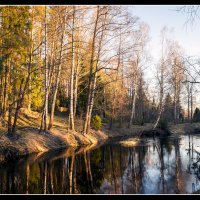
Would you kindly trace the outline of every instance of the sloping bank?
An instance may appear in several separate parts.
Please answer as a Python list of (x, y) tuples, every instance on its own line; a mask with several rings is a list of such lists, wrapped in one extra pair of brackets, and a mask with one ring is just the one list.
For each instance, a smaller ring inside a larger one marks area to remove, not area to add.
[(11, 158), (16, 158), (20, 156), (32, 153), (46, 152), (50, 150), (63, 148), (70, 147), (74, 147), (90, 145), (96, 145), (104, 142), (110, 138), (113, 138), (125, 136), (135, 136), (139, 133), (144, 130), (150, 130), (152, 127), (152, 125), (139, 126), (135, 126), (130, 129), (125, 128), (109, 130), (110, 129), (103, 127), (100, 131), (90, 130), (90, 134), (83, 135), (79, 132), (73, 131), (68, 130), (60, 125), (55, 128), (52, 128), (50, 133), (39, 133), (39, 130), (35, 128), (21, 128), (17, 133), (15, 138), (9, 138), (5, 133), (0, 135), (0, 162)]
[[(84, 136), (80, 133), (73, 131), (68, 131), (64, 129), (57, 127), (52, 129), (50, 133), (39, 133), (38, 129), (24, 128), (18, 131), (15, 138), (10, 138), (5, 134), (1, 134), (0, 139), (0, 162), (12, 158), (16, 158), (20, 156), (32, 153), (46, 152), (50, 150), (57, 149), (65, 148), (70, 146), (75, 147), (87, 145), (96, 145), (105, 141), (110, 138), (135, 136), (140, 136), (141, 133), (152, 130), (152, 124), (148, 124), (144, 126), (135, 126), (130, 129), (124, 128), (111, 130), (104, 128), (100, 131), (91, 130), (90, 133)], [(190, 132), (191, 133), (196, 129), (200, 128), (200, 123), (195, 123), (193, 124), (179, 124), (170, 126), (170, 132), (175, 135), (182, 134)]]
[(12, 158), (16, 158), (31, 153), (46, 152), (50, 150), (64, 148), (71, 146), (74, 147), (93, 144), (94, 145), (98, 144), (103, 141), (107, 140), (108, 136), (101, 131), (97, 131), (91, 130), (91, 132), (84, 136), (80, 133), (58, 129), (52, 128), (52, 131), (49, 133), (41, 133), (36, 129), (24, 128), (17, 132), (15, 138), (10, 138), (5, 134), (1, 134), (0, 139), (0, 161), (4, 161)]

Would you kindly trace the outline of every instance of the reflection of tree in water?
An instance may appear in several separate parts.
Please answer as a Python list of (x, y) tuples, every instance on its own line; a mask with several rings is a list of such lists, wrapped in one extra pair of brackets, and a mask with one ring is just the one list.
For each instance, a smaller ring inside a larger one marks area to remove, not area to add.
[(160, 164), (160, 181), (158, 181), (158, 188), (161, 184), (162, 188), (162, 193), (165, 193), (165, 181), (164, 172), (165, 168), (164, 157), (164, 146), (168, 146), (167, 147), (169, 146), (165, 144), (167, 144), (164, 138), (159, 138), (158, 143), (155, 144), (155, 148), (156, 148)]
[[(159, 140), (156, 146), (160, 163), (160, 172), (161, 176), (160, 181), (158, 184), (162, 185), (162, 193), (167, 193), (167, 192), (172, 190), (176, 193), (185, 193), (185, 183), (184, 178), (182, 174), (182, 166), (180, 152), (180, 144), (179, 146), (180, 138), (175, 137), (172, 141), (167, 138), (163, 137), (164, 138), (159, 138)], [(169, 155), (172, 155), (172, 152), (174, 146), (174, 161), (169, 162)], [(168, 160), (164, 162), (164, 158), (168, 158)], [(168, 175), (168, 179), (164, 178)], [(174, 170), (170, 171), (170, 169), (171, 168)]]
[(78, 155), (72, 154), (68, 157), (60, 157), (57, 159), (58, 156), (48, 158), (44, 157), (44, 159), (31, 161), (27, 159), (20, 163), (14, 165), (0, 171), (0, 185), (1, 193), (56, 193), (94, 193), (98, 192), (104, 181), (108, 180), (111, 184), (114, 190), (110, 190), (111, 193), (142, 193), (142, 182), (145, 170), (144, 163), (145, 156), (149, 148), (143, 146), (139, 146), (134, 148), (127, 148), (116, 145), (106, 145), (101, 148), (91, 151), (83, 151), (83, 153)]
[(142, 191), (142, 182), (144, 175), (145, 170), (144, 161), (147, 150), (147, 147), (143, 146), (139, 146), (131, 148), (127, 148), (120, 146), (115, 146), (111, 147), (110, 145), (110, 149), (111, 169), (112, 179), (110, 180), (114, 182), (114, 189), (113, 193), (141, 193)]
[(179, 143), (180, 139), (179, 138), (175, 138), (174, 140), (175, 154), (175, 178), (176, 182), (175, 187), (175, 192), (178, 193), (184, 193), (185, 191), (184, 192), (185, 184), (184, 186), (185, 182), (184, 179), (182, 175), (182, 171), (180, 151), (180, 147)]
[[(167, 174), (170, 174), (170, 167), (174, 166), (172, 165), (174, 164), (169, 161), (169, 158), (172, 154), (173, 149), (174, 145), (170, 139), (166, 137), (159, 137), (158, 139), (157, 137), (156, 143), (153, 144), (154, 148), (154, 150), (156, 150), (158, 157), (159, 166), (160, 172), (160, 179), (159, 179), (157, 187), (161, 189), (159, 190), (163, 193), (167, 193), (171, 186), (171, 184), (170, 183), (168, 188), (168, 186), (167, 182), (170, 181), (165, 178)], [(173, 177), (172, 173), (171, 176)], [(166, 162), (165, 160), (166, 158)], [(174, 170), (173, 171), (174, 173)]]
[(145, 169), (144, 164), (145, 155), (147, 151), (147, 147), (146, 149), (145, 146), (137, 146), (139, 147), (129, 148), (128, 153), (128, 158), (129, 158), (127, 170), (127, 180), (129, 179), (130, 186), (129, 190), (125, 191), (128, 193), (138, 193), (142, 192), (142, 180), (144, 176)]
[[(144, 145), (128, 148), (118, 145), (105, 145), (97, 149), (90, 151), (84, 148), (77, 155), (77, 151), (72, 150), (69, 154), (59, 154), (48, 156), (44, 156), (39, 159), (32, 156), (7, 164), (6, 167), (0, 164), (0, 193), (44, 193), (48, 194), (61, 193), (67, 194), (74, 193), (81, 193), (85, 194), (90, 193), (145, 193), (149, 192), (160, 193), (185, 193), (187, 179), (184, 177), (183, 162), (181, 157), (180, 138), (157, 138), (149, 145)], [(192, 187), (194, 192), (198, 193), (200, 178), (200, 154), (195, 149), (190, 135), (187, 152), (188, 160), (187, 172), (195, 176), (198, 181), (193, 183)], [(152, 169), (155, 173), (156, 178), (150, 173)]]
[(194, 147), (193, 139), (193, 135), (188, 134), (188, 145), (187, 154), (189, 158), (189, 162), (187, 166), (187, 171), (190, 175), (191, 174), (195, 175), (196, 181), (192, 183), (192, 193), (196, 193), (199, 194), (200, 192), (199, 184), (200, 182), (200, 152), (197, 151)]

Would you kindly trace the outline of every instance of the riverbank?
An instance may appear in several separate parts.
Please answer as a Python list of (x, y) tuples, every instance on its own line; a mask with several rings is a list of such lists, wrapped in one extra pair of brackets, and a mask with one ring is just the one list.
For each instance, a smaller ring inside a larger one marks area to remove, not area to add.
[[(6, 129), (0, 127), (0, 161), (7, 159), (24, 155), (32, 153), (46, 152), (55, 149), (59, 149), (69, 147), (74, 147), (90, 145), (94, 146), (107, 140), (111, 138), (119, 137), (140, 136), (141, 133), (150, 131), (153, 127), (153, 124), (146, 124), (142, 126), (133, 125), (132, 127), (128, 128), (124, 127), (118, 128), (117, 126), (110, 130), (106, 124), (103, 125), (102, 130), (96, 131), (91, 129), (89, 134), (84, 135), (80, 132), (83, 124), (82, 120), (76, 120), (76, 131), (72, 131), (67, 128), (67, 122), (65, 115), (59, 115), (55, 116), (55, 120), (53, 128), (47, 133), (39, 132), (39, 120), (41, 116), (35, 112), (29, 112), (26, 110), (22, 110), (20, 114), (20, 118), (18, 124), (18, 129), (16, 135), (16, 137), (12, 138), (8, 137), (6, 133)], [(194, 124), (185, 124), (171, 125), (169, 128), (170, 132), (175, 135), (182, 134), (189, 132), (196, 128), (200, 128), (200, 123), (196, 123)]]
[(3, 161), (7, 159), (18, 157), (28, 154), (35, 153), (40, 153), (38, 152), (44, 153), (56, 149), (62, 149), (68, 147), (89, 146), (93, 146), (103, 142), (108, 139), (108, 135), (106, 135), (102, 130), (96, 131), (91, 129), (89, 134), (84, 135), (80, 132), (83, 124), (83, 122), (79, 120), (76, 120), (76, 131), (71, 131), (67, 126), (67, 121), (65, 113), (60, 113), (55, 116), (54, 126), (52, 128), (48, 133), (43, 132), (39, 132), (40, 122), (40, 118), (41, 118), (40, 114), (36, 112), (28, 111), (25, 109), (21, 109), (20, 112), (17, 131), (15, 137), (11, 138), (7, 135), (6, 129), (0, 126), (0, 161)]

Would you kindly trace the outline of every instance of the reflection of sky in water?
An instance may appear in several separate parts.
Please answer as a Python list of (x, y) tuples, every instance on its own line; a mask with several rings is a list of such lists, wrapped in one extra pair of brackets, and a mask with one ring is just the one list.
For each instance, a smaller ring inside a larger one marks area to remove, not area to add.
[[(91, 151), (84, 151), (72, 157), (70, 151), (66, 153), (49, 154), (38, 160), (33, 156), (2, 166), (0, 164), (0, 193), (30, 193), (43, 193), (45, 181), (47, 183), (46, 188), (47, 193), (51, 193), (52, 189), (56, 193), (69, 193), (71, 186), (73, 192), (86, 194), (91, 193), (109, 194), (120, 193), (134, 194), (135, 193), (143, 194), (182, 193), (191, 193), (200, 190), (200, 182), (192, 167), (199, 157), (195, 150), (200, 151), (200, 136), (196, 135), (192, 136), (185, 135), (180, 137), (179, 139), (171, 137), (165, 138), (145, 139), (146, 145), (141, 145), (130, 148), (123, 147), (118, 144), (107, 144)], [(196, 164), (199, 168), (199, 163)], [(191, 151), (188, 150), (190, 146)]]
[[(150, 140), (148, 143), (147, 149), (144, 160), (142, 161), (143, 165), (143, 172), (141, 184), (140, 184), (138, 193), (150, 194), (161, 193), (190, 193), (194, 190), (200, 189), (200, 185), (199, 181), (193, 173), (188, 173), (188, 168), (189, 162), (196, 161), (197, 155), (194, 151), (192, 160), (192, 151), (190, 157), (187, 150), (189, 149), (189, 136), (181, 136), (179, 140), (179, 150), (174, 145), (174, 138), (169, 138), (168, 141), (172, 146), (167, 148), (163, 143), (163, 163), (164, 161), (163, 178), (161, 172), (161, 163), (159, 158), (158, 151), (154, 144), (159, 144), (159, 140), (154, 141)], [(131, 193), (131, 186), (133, 181), (134, 181), (131, 177), (131, 172), (129, 164), (123, 172), (123, 181), (122, 181), (119, 176), (117, 182), (123, 182), (123, 186), (124, 193)], [(192, 142), (193, 144), (193, 149), (200, 151), (199, 141), (200, 137), (198, 136), (191, 136), (190, 139), (192, 149)], [(111, 182), (109, 186), (107, 181), (102, 184), (101, 192), (103, 187), (107, 186), (107, 190), (103, 192), (107, 192), (109, 187), (110, 193), (114, 192), (113, 185)], [(138, 153), (135, 159), (135, 165), (139, 166), (138, 165)], [(177, 155), (175, 154), (178, 150)]]

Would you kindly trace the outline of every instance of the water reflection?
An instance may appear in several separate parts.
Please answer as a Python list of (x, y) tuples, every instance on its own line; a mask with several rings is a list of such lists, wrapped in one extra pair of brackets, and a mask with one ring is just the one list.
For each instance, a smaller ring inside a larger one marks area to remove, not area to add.
[(55, 151), (44, 154), (34, 154), (19, 160), (0, 165), (0, 193), (23, 193), (27, 194), (32, 193), (55, 194), (53, 193), (72, 194), (105, 193), (112, 194), (116, 193), (125, 194), (129, 193), (134, 194), (178, 193), (199, 193), (200, 189), (200, 153), (200, 146), (197, 144), (200, 143), (200, 137), (197, 135), (186, 135), (178, 138), (169, 137), (167, 138), (159, 138), (149, 139), (147, 144), (129, 148), (121, 146), (116, 142), (97, 147), (84, 147), (77, 149), (71, 148), (61, 151)]

